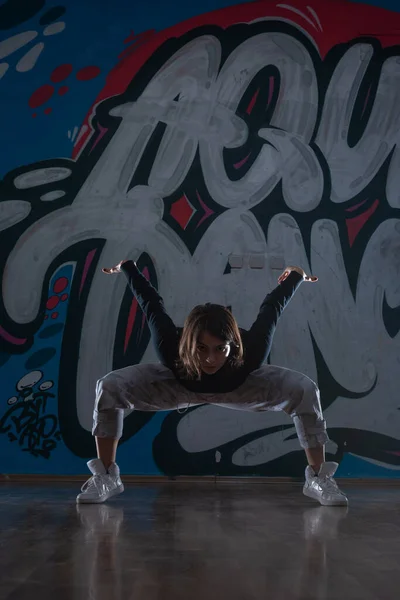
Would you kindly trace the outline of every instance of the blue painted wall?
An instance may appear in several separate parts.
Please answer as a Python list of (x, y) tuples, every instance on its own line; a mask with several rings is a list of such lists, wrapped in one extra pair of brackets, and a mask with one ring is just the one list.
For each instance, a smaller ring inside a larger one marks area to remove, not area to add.
[[(228, 12), (196, 20), (197, 16), (237, 5), (237, 23), (254, 22), (253, 11), (263, 10), (263, 18), (273, 16), (291, 36), (296, 27), (303, 44), (313, 34), (322, 54), (316, 74), (324, 94), (340, 52), (364, 34), (385, 46), (385, 34), (391, 35), (390, 52), (375, 48), (377, 64), (391, 53), (396, 55), (393, 26), (398, 14), (388, 15), (385, 31), (365, 31), (365, 23), (377, 22), (371, 12), (373, 5), (396, 12), (400, 7), (395, 1), (360, 3), (344, 14), (358, 15), (343, 40), (327, 19), (320, 28), (316, 19), (297, 1), (277, 18), (275, 3), (226, 0), (204, 0), (200, 3), (153, 1), (141, 3), (116, 0), (112, 3), (94, 0), (55, 2), (10, 0), (0, 4), (0, 125), (1, 137), (0, 184), (0, 265), (2, 276), (2, 298), (0, 322), (0, 473), (85, 473), (85, 462), (94, 452), (86, 415), (93, 404), (91, 379), (86, 386), (78, 358), (88, 351), (79, 335), (91, 331), (89, 309), (96, 273), (108, 255), (105, 232), (95, 227), (91, 237), (58, 249), (45, 224), (57, 223), (57, 212), (77, 203), (90, 173), (105, 154), (118, 125), (104, 127), (106, 104), (94, 106), (97, 99), (125, 92), (124, 101), (136, 100), (162, 62), (146, 53), (148, 45), (165, 43), (165, 62), (174, 52), (167, 40), (195, 37), (193, 29), (200, 26), (219, 37), (227, 55), (250, 34), (233, 29), (234, 17)], [(295, 219), (303, 237), (306, 257), (313, 258), (308, 241), (313, 223), (322, 219), (334, 221), (347, 276), (341, 293), (357, 300), (354, 310), (343, 299), (343, 306), (357, 335), (368, 312), (356, 295), (375, 291), (374, 325), (365, 347), (379, 349), (377, 362), (363, 355), (363, 337), (333, 339), (336, 356), (328, 356), (316, 335), (312, 335), (313, 359), (308, 375), (318, 377), (332, 438), (329, 455), (340, 462), (341, 476), (399, 477), (400, 437), (396, 430), (398, 402), (392, 364), (400, 363), (398, 292), (390, 283), (397, 273), (392, 261), (387, 263), (388, 276), (374, 282), (362, 259), (372, 261), (377, 272), (384, 267), (376, 248), (386, 244), (392, 254), (399, 247), (396, 236), (398, 202), (387, 194), (388, 162), (383, 160), (370, 182), (342, 205), (331, 198), (329, 157), (323, 157), (324, 193), (318, 206), (301, 210), (285, 205), (281, 189), (265, 197), (252, 211), (264, 233), (270, 235), (274, 216), (285, 212)], [(225, 417), (209, 412), (213, 442), (208, 443), (208, 425), (194, 411), (188, 415), (130, 416), (129, 433), (120, 448), (119, 463), (125, 472), (143, 474), (231, 474), (300, 475), (304, 466), (304, 457), (287, 437), (283, 419), (281, 438), (268, 438), (269, 415), (261, 417), (259, 438), (250, 446), (246, 436), (258, 427), (245, 416)], [(194, 253), (215, 219), (222, 218), (226, 210), (196, 169), (189, 172), (187, 187), (163, 195), (165, 206), (163, 221), (181, 240), (190, 256)], [(121, 291), (116, 336), (110, 339), (109, 368), (152, 358), (147, 330), (138, 314), (133, 321), (131, 299)], [(297, 330), (290, 342), (291, 351), (283, 350), (284, 328), (271, 360), (301, 370), (302, 333)], [(168, 289), (170, 280), (161, 281), (158, 258), (143, 245), (137, 256), (155, 284)], [(237, 111), (252, 132), (249, 145), (259, 143), (250, 115), (257, 113), (259, 97), (252, 81), (254, 95)], [(371, 83), (358, 124), (360, 140), (371, 116), (376, 72), (370, 72)], [(348, 357), (354, 357), (354, 387), (341, 380), (341, 343)], [(199, 447), (186, 446), (178, 432), (198, 430)], [(250, 274), (244, 284), (260, 299), (263, 292), (260, 281)], [(328, 293), (329, 265), (320, 264), (321, 287)], [(345, 327), (333, 308), (328, 309), (333, 332)], [(237, 311), (244, 316), (247, 309), (233, 283)], [(327, 10), (326, 6), (347, 3), (314, 3), (317, 16)], [(301, 311), (300, 299), (287, 318), (290, 324)], [(90, 137), (90, 109), (96, 117), (91, 122), (98, 138)], [(181, 319), (180, 309), (170, 297), (171, 310)], [(214, 25), (227, 27), (228, 35), (209, 29)], [(92, 333), (91, 345), (105, 344)], [(221, 464), (214, 462), (217, 450), (224, 456)], [(121, 353), (129, 329), (128, 351)], [(181, 27), (161, 37), (164, 30), (174, 26)], [(40, 229), (43, 241), (32, 241)], [(331, 248), (320, 246), (328, 259)], [(185, 220), (186, 210), (192, 211), (190, 222)], [(315, 133), (311, 146), (318, 153)], [(39, 268), (34, 279), (31, 263)], [(323, 295), (314, 301), (322, 307)]]

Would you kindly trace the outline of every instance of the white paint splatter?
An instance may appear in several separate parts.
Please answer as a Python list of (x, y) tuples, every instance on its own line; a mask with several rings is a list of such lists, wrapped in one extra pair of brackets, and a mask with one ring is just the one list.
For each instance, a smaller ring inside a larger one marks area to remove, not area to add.
[[(87, 125), (83, 125), (75, 142), (74, 146), (76, 146), (80, 141), (83, 135), (87, 132), (88, 128), (88, 126)], [(75, 136), (75, 129), (74, 131), (74, 138)]]
[(48, 26), (44, 29), (43, 34), (45, 36), (50, 36), (55, 35), (62, 32), (65, 28), (66, 26), (65, 22), (58, 22), (52, 24)]
[(46, 381), (44, 381), (44, 382), (40, 384), (39, 389), (43, 391), (47, 390), (53, 387), (54, 386), (54, 382), (50, 380)]
[(1, 59), (10, 55), (21, 48), (26, 45), (38, 36), (38, 31), (26, 31), (6, 39), (0, 43), (0, 59)]
[(79, 127), (77, 126), (75, 126), (72, 134), (72, 141), (74, 141), (78, 133), (79, 129)]
[(17, 64), (16, 69), (19, 72), (26, 72), (31, 70), (35, 65), (38, 59), (44, 48), (44, 43), (43, 42), (37, 44), (26, 53), (20, 60)]
[(32, 387), (37, 383), (38, 383), (43, 376), (43, 373), (39, 370), (35, 371), (33, 371), (27, 374), (20, 379), (17, 384), (17, 390), (20, 391), (28, 387)]
[(56, 200), (64, 196), (65, 195), (65, 191), (61, 190), (55, 190), (45, 194), (40, 197), (41, 201), (47, 202)]
[(314, 18), (321, 31), (323, 31), (322, 25), (320, 20), (316, 12), (312, 7), (308, 6), (307, 5), (307, 9)]
[(285, 9), (289, 11), (291, 11), (305, 19), (313, 28), (317, 30), (317, 28), (315, 24), (311, 21), (311, 19), (298, 9), (289, 5), (283, 4), (277, 4), (277, 7)]
[(7, 201), (0, 202), (0, 231), (5, 230), (19, 222), (23, 220), (29, 214), (31, 210), (31, 206), (29, 202), (18, 200), (11, 200)]
[(17, 189), (26, 189), (37, 186), (62, 180), (70, 176), (72, 172), (70, 169), (63, 167), (49, 167), (51, 168), (37, 169), (32, 171), (18, 176), (14, 179), (14, 184)]

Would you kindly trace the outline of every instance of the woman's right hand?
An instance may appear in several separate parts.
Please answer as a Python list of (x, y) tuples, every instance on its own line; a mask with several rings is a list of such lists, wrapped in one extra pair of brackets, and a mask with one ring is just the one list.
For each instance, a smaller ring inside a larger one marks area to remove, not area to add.
[(123, 260), (115, 266), (110, 268), (102, 268), (102, 272), (109, 275), (119, 273), (121, 272), (121, 267), (124, 263), (128, 262), (127, 260)]
[(286, 267), (285, 271), (282, 273), (278, 279), (278, 284), (280, 284), (287, 279), (287, 278), (290, 274), (290, 273), (294, 271), (298, 273), (302, 276), (304, 281), (309, 282), (316, 282), (318, 281), (318, 277), (310, 275), (310, 276), (306, 274), (306, 273), (302, 268), (295, 266), (288, 266), (290, 267)]

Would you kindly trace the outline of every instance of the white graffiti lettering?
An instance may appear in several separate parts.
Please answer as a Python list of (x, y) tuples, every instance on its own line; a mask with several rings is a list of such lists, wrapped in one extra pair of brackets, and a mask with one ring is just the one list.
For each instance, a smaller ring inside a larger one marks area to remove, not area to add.
[[(380, 66), (369, 115), (357, 143), (350, 147), (349, 138), (356, 101), (375, 51), (368, 43), (355, 43), (344, 52), (331, 76), (325, 95), (319, 90), (318, 74), (322, 64), (295, 35), (268, 31), (238, 44), (221, 66), (222, 47), (218, 38), (204, 34), (183, 46), (156, 72), (136, 101), (118, 100), (108, 116), (119, 120), (116, 130), (70, 205), (50, 212), (23, 232), (8, 256), (2, 291), (7, 315), (17, 324), (28, 324), (38, 316), (43, 283), (52, 261), (71, 246), (93, 238), (105, 240), (100, 262), (107, 266), (127, 257), (135, 258), (146, 251), (155, 265), (161, 294), (172, 317), (180, 326), (189, 309), (198, 302), (213, 301), (232, 306), (242, 328), (250, 325), (267, 290), (276, 285), (275, 257), (284, 264), (298, 264), (321, 277), (318, 286), (303, 286), (279, 325), (271, 358), (274, 363), (299, 370), (318, 379), (313, 340), (320, 351), (332, 377), (345, 390), (363, 396), (353, 400), (341, 395), (325, 411), (332, 427), (369, 429), (398, 440), (400, 427), (395, 376), (400, 360), (400, 334), (390, 337), (383, 322), (382, 309), (384, 297), (391, 308), (400, 305), (400, 220), (388, 218), (375, 229), (366, 246), (358, 272), (356, 294), (352, 293), (339, 226), (333, 219), (319, 218), (313, 222), (309, 241), (289, 210), (304, 214), (318, 208), (324, 196), (336, 206), (360, 195), (390, 159), (387, 178), (381, 189), (391, 208), (400, 208), (399, 182), (400, 82), (400, 57), (388, 57)], [(96, 380), (111, 369), (117, 322), (126, 285), (122, 278), (106, 279), (98, 269), (92, 280), (83, 316), (76, 384), (76, 399), (81, 426), (90, 432)], [(164, 221), (164, 199), (182, 189), (196, 160), (212, 200), (226, 210), (212, 221), (192, 255), (178, 234)], [(221, 425), (221, 409), (209, 405), (187, 415), (179, 422), (178, 439), (186, 452), (199, 452), (222, 444), (244, 433), (285, 422), (285, 415), (225, 414)], [(279, 71), (279, 96), (270, 121), (253, 133), (237, 108), (256, 75), (267, 65)], [(231, 459), (238, 465), (263, 464), (294, 449), (293, 429), (244, 445)], [(234, 182), (227, 173), (223, 150), (240, 148), (252, 134), (265, 142), (244, 176)], [(251, 210), (267, 199), (280, 183), (287, 211), (276, 210), (264, 230)], [(71, 176), (66, 169), (49, 168), (18, 176), (14, 186), (20, 189)], [(131, 185), (158, 124), (166, 126), (153, 156), (146, 185)], [(229, 256), (262, 255), (266, 269), (241, 268), (224, 275)], [(21, 201), (13, 206), (10, 224), (24, 218), (26, 207)], [(207, 436), (193, 436), (193, 427), (200, 427), (207, 422)], [(150, 344), (142, 360), (155, 360), (154, 352)]]

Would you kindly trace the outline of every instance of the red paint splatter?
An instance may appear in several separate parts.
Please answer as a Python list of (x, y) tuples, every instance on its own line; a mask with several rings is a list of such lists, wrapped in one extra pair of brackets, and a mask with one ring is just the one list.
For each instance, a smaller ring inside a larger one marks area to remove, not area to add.
[(29, 99), (28, 103), (30, 108), (36, 108), (42, 105), (48, 101), (52, 96), (55, 90), (53, 86), (49, 84), (45, 84), (33, 92), (33, 93)]
[(268, 106), (270, 105), (273, 95), (275, 80), (274, 76), (270, 76), (269, 79), (269, 87), (268, 102)]
[(45, 114), (50, 114), (52, 112), (52, 108), (51, 107), (47, 107), (44, 111)]
[(108, 130), (108, 128), (105, 128), (98, 124), (99, 134), (93, 145), (90, 150), (90, 154), (92, 152), (97, 145)]
[(208, 218), (213, 214), (214, 214), (214, 211), (207, 206), (203, 201), (198, 191), (196, 189), (196, 195), (199, 202), (201, 206), (204, 211), (204, 215), (203, 216), (199, 222), (196, 227), (196, 229)]
[(136, 52), (139, 47), (144, 44), (152, 37), (156, 34), (155, 30), (148, 30), (137, 35), (132, 31), (129, 37), (124, 40), (124, 43), (130, 43), (130, 45), (117, 56), (121, 60), (125, 60), (129, 56), (135, 52)]
[(346, 219), (346, 224), (347, 228), (350, 247), (352, 246), (358, 234), (362, 228), (368, 220), (376, 210), (379, 204), (379, 200), (375, 200), (371, 207), (362, 214), (350, 219)]
[(8, 333), (4, 328), (0, 326), (0, 336), (4, 338), (7, 341), (15, 345), (23, 345), (28, 340), (25, 338), (18, 338)]
[(68, 298), (68, 294), (63, 294), (61, 297), (61, 301), (63, 302), (67, 300)]
[(50, 78), (53, 83), (58, 83), (62, 81), (68, 77), (72, 72), (73, 68), (71, 64), (62, 64), (55, 68), (51, 74)]
[(62, 86), (61, 86), (58, 91), (58, 94), (61, 96), (65, 95), (68, 91), (69, 90), (68, 86), (64, 86), (66, 85)]
[(238, 169), (244, 165), (248, 160), (251, 154), (250, 152), (245, 158), (238, 162), (233, 165), (235, 169)]
[(367, 199), (353, 206), (346, 209), (346, 212), (352, 212), (354, 211), (361, 206), (367, 202)]
[(68, 285), (69, 282), (67, 277), (59, 277), (55, 282), (53, 286), (53, 291), (58, 294), (65, 290)]
[(190, 204), (185, 193), (180, 199), (174, 202), (171, 206), (170, 211), (170, 215), (175, 219), (182, 229), (186, 228), (194, 212), (193, 208)]
[(36, 118), (37, 117), (37, 113), (32, 113), (32, 118)]
[(124, 45), (125, 44), (128, 44), (133, 41), (137, 38), (137, 36), (133, 30), (131, 30), (129, 36), (123, 40)]
[(257, 90), (254, 94), (246, 110), (246, 112), (249, 116), (250, 115), (256, 103), (260, 91), (258, 88)]
[(59, 300), (58, 296), (54, 295), (47, 300), (46, 307), (48, 310), (52, 310), (58, 305), (59, 301)]
[(83, 270), (81, 282), (80, 284), (79, 295), (81, 295), (87, 276), (90, 266), (97, 251), (95, 248), (94, 250), (90, 251), (87, 256), (85, 262)]
[(95, 66), (89, 66), (81, 69), (76, 73), (76, 77), (78, 81), (87, 81), (95, 78), (99, 75), (101, 71), (99, 67)]
[(53, 312), (51, 316), (52, 319), (54, 319), (58, 318), (59, 314), (58, 312)]

